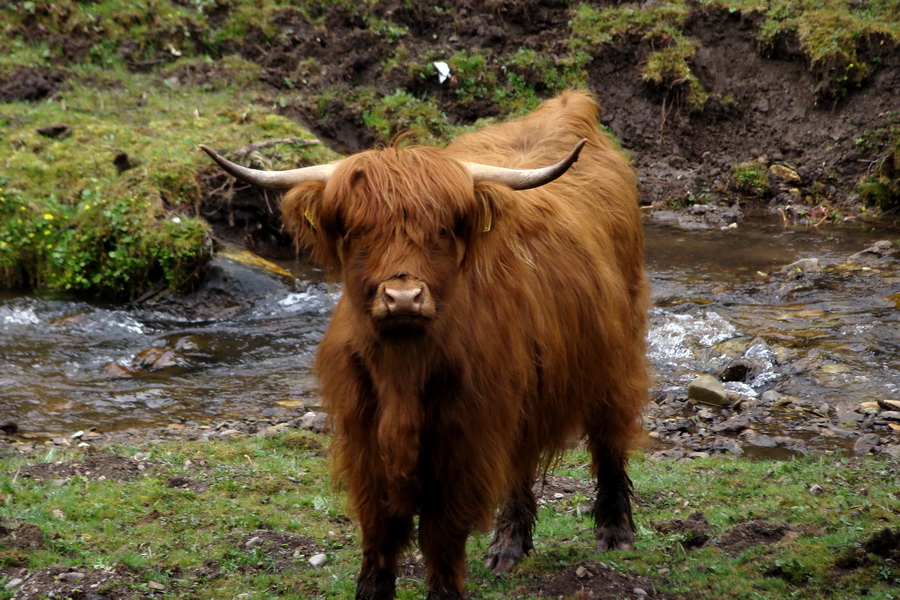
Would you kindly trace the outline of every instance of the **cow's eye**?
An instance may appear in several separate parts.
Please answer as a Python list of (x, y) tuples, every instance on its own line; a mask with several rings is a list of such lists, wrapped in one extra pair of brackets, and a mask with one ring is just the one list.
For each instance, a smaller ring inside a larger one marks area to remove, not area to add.
[(445, 227), (441, 227), (438, 232), (439, 237), (443, 239), (445, 239), (450, 236), (450, 231)]

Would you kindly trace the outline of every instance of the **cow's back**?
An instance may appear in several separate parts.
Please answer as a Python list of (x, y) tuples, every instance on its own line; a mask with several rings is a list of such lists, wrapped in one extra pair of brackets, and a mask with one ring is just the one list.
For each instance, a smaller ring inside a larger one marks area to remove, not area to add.
[(589, 140), (575, 165), (561, 178), (537, 189), (516, 192), (494, 185), (483, 186), (493, 214), (491, 230), (478, 238), (470, 252), (469, 276), (476, 303), (489, 299), (493, 306), (488, 310), (474, 309), (467, 315), (473, 328), (491, 332), (494, 340), (472, 340), (488, 347), (476, 361), (488, 370), (505, 369), (496, 384), (512, 393), (521, 384), (526, 435), (552, 453), (560, 448), (600, 407), (612, 431), (626, 440), (638, 433), (638, 419), (647, 384), (644, 350), (648, 296), (643, 273), (643, 241), (635, 175), (629, 163), (597, 127), (599, 108), (588, 94), (569, 91), (523, 119), (463, 136), (448, 147), (448, 152), (465, 160), (516, 168), (532, 168), (552, 163), (568, 153), (580, 138)]

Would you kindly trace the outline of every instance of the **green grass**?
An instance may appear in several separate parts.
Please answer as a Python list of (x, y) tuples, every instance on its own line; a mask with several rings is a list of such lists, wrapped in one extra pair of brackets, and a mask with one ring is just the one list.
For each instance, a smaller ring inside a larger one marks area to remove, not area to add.
[[(129, 567), (137, 573), (138, 581), (164, 583), (160, 598), (198, 598), (229, 598), (248, 592), (251, 598), (337, 598), (350, 596), (360, 560), (358, 528), (346, 516), (343, 497), (331, 488), (323, 451), (327, 438), (296, 431), (273, 437), (256, 436), (225, 441), (159, 442), (107, 450), (131, 457), (140, 451), (147, 465), (143, 475), (126, 482), (77, 477), (62, 481), (35, 481), (18, 475), (21, 467), (44, 460), (79, 459), (78, 453), (27, 458), (7, 457), (0, 462), (0, 523), (9, 528), (28, 523), (40, 528), (45, 543), (38, 549), (0, 549), (0, 566), (34, 569), (63, 564), (83, 571), (103, 567)], [(851, 460), (830, 456), (778, 462), (712, 458), (681, 462), (660, 462), (638, 455), (632, 462), (638, 542), (634, 551), (599, 554), (594, 551), (586, 498), (581, 492), (541, 507), (535, 541), (537, 552), (524, 560), (510, 576), (498, 578), (483, 569), (480, 559), (491, 538), (479, 533), (470, 539), (468, 587), (480, 598), (533, 597), (526, 591), (537, 582), (547, 580), (583, 558), (604, 562), (621, 572), (650, 577), (658, 593), (700, 599), (809, 598), (863, 597), (884, 600), (900, 597), (893, 584), (900, 575), (896, 564), (857, 549), (873, 534), (898, 522), (900, 503), (896, 465), (876, 460)], [(315, 570), (306, 565), (306, 557), (291, 557), (246, 543), (256, 530), (310, 537), (329, 557), (325, 567)], [(748, 547), (732, 557), (715, 544), (736, 526), (751, 520), (788, 524), (790, 532), (778, 543)], [(699, 549), (685, 549), (681, 532), (662, 533), (660, 523), (701, 511), (711, 526), (712, 542)], [(588, 481), (588, 455), (575, 450), (565, 455), (556, 467), (557, 474)], [(398, 598), (421, 598), (424, 584), (420, 579), (400, 578)], [(864, 558), (854, 570), (835, 570), (835, 559), (853, 553)], [(166, 485), (176, 475), (206, 487), (205, 491), (192, 491)], [(190, 574), (213, 564), (217, 575), (193, 579)], [(0, 600), (12, 595), (0, 577)], [(822, 487), (821, 494), (808, 491), (812, 484)]]

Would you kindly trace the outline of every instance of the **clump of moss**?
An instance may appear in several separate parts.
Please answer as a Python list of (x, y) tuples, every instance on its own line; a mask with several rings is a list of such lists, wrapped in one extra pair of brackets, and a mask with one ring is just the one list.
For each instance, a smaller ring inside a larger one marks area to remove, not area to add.
[(611, 43), (618, 38), (626, 36), (638, 36), (656, 49), (649, 53), (642, 68), (642, 79), (652, 86), (668, 92), (677, 92), (692, 109), (702, 109), (710, 95), (690, 67), (690, 60), (696, 52), (699, 43), (686, 37), (683, 31), (684, 24), (690, 12), (688, 5), (680, 1), (661, 2), (646, 9), (633, 4), (623, 4), (610, 7), (598, 8), (582, 4), (575, 11), (572, 23), (573, 37), (569, 44), (574, 51), (595, 45)]
[(769, 173), (765, 165), (756, 161), (750, 161), (734, 165), (733, 164), (731, 176), (733, 188), (736, 192), (753, 197), (766, 197), (771, 191), (771, 183), (769, 177)]
[(895, 122), (889, 126), (865, 133), (856, 139), (856, 145), (877, 155), (871, 162), (872, 167), (868, 175), (857, 183), (855, 191), (866, 205), (874, 207), (886, 212), (900, 211), (900, 121), (900, 113), (895, 113), (893, 117)]
[(433, 103), (418, 99), (408, 92), (398, 90), (393, 94), (378, 98), (373, 95), (371, 102), (363, 112), (363, 123), (375, 132), (381, 143), (389, 143), (396, 135), (408, 132), (420, 143), (435, 144), (449, 136), (450, 127), (446, 117)]
[(897, 27), (897, 4), (889, 0), (873, 0), (869, 2), (854, 2), (846, 0), (776, 0), (764, 8), (765, 20), (760, 28), (759, 39), (764, 46), (772, 45), (777, 36), (787, 32), (796, 34), (816, 81), (812, 90), (820, 100), (839, 100), (851, 90), (862, 85), (872, 72), (872, 67), (859, 56), (859, 46), (868, 39), (881, 36), (900, 41), (900, 31)]
[(212, 251), (209, 230), (205, 222), (192, 217), (161, 214), (151, 210), (152, 202), (134, 195), (105, 196), (90, 188), (79, 192), (77, 202), (63, 202), (53, 195), (42, 203), (27, 200), (15, 192), (4, 189), (0, 194), (0, 287), (38, 287), (53, 291), (87, 293), (115, 299), (135, 299), (160, 282), (172, 289), (182, 289), (195, 280)]
[(655, 86), (683, 93), (685, 100), (690, 107), (698, 110), (703, 108), (709, 98), (709, 94), (700, 81), (690, 68), (689, 59), (694, 56), (697, 47), (695, 43), (682, 36), (672, 36), (672, 42), (661, 49), (651, 53), (647, 58), (642, 75), (643, 80)]

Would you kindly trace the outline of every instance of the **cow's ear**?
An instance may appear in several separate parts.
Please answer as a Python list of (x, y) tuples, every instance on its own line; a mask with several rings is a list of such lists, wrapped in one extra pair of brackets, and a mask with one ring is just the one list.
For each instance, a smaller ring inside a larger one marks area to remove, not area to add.
[(329, 274), (340, 272), (340, 258), (337, 250), (340, 234), (335, 232), (330, 219), (323, 219), (322, 202), (325, 184), (318, 182), (311, 182), (296, 186), (286, 193), (281, 202), (283, 220), (287, 231), (292, 237), (298, 250), (310, 250), (314, 260), (324, 268)]

